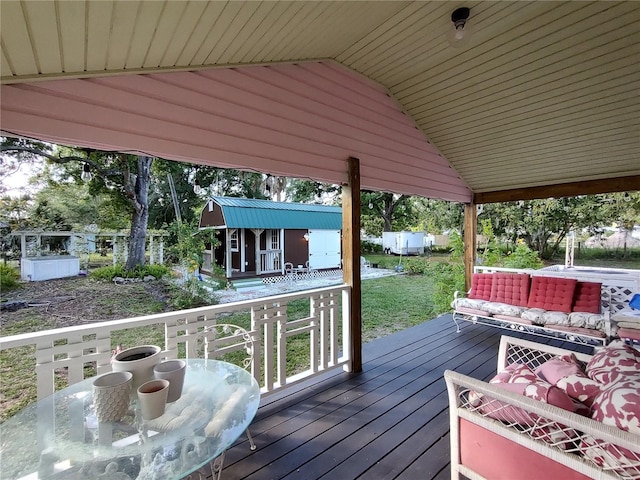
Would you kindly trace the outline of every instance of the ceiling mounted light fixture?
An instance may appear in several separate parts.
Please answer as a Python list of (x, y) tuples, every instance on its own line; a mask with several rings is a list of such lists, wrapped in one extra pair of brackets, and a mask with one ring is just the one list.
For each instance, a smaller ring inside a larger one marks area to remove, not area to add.
[(451, 15), (451, 20), (453, 25), (451, 30), (449, 31), (448, 38), (450, 44), (454, 47), (460, 47), (464, 45), (468, 42), (471, 33), (471, 29), (468, 21), (470, 14), (470, 9), (466, 7), (462, 7), (453, 11)]

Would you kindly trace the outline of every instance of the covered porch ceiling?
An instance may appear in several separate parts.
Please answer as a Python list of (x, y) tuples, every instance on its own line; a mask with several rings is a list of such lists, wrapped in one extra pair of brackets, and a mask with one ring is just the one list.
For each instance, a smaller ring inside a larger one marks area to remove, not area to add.
[[(31, 1), (3, 0), (0, 4), (2, 60), (2, 131), (102, 148), (114, 148), (151, 153), (169, 158), (343, 183), (348, 155), (361, 158), (361, 187), (475, 203), (640, 189), (640, 1), (542, 2), (403, 2), (365, 1), (321, 2), (91, 1)], [(84, 117), (93, 110), (124, 108), (132, 98), (157, 105), (120, 117), (128, 137), (109, 137), (108, 115), (94, 115), (94, 123)], [(454, 48), (447, 41), (451, 12), (461, 6), (470, 7), (472, 35), (466, 47)], [(194, 125), (187, 125), (195, 113), (210, 115), (209, 104), (198, 107), (198, 99), (216, 97), (211, 79), (228, 85), (214, 107), (220, 116), (210, 125), (202, 125), (199, 143)], [(228, 130), (237, 108), (220, 111), (221, 102), (230, 100), (230, 85), (250, 100), (244, 118), (253, 128)], [(168, 117), (176, 113), (173, 139), (162, 132), (150, 149), (151, 131), (160, 121), (157, 106), (164, 98)], [(260, 157), (254, 149), (220, 149), (223, 134), (232, 145), (262, 141), (271, 150)], [(288, 117), (273, 102), (285, 103), (293, 98)], [(290, 96), (267, 95), (269, 103), (258, 97), (266, 90)], [(179, 111), (182, 100), (194, 102), (190, 111)], [(348, 115), (357, 115), (366, 125), (349, 123)], [(300, 124), (304, 130), (291, 130), (283, 120)], [(146, 90), (144, 85), (154, 82), (164, 88)], [(31, 121), (39, 114), (48, 121)], [(277, 112), (277, 123), (267, 116)], [(76, 116), (76, 126), (67, 119)], [(383, 127), (388, 136), (377, 133)]]

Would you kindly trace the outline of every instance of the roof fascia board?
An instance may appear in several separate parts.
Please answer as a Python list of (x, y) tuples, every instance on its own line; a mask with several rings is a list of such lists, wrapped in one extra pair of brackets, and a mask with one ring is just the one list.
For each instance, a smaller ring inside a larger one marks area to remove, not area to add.
[(309, 59), (290, 61), (254, 62), (231, 64), (211, 64), (195, 66), (187, 66), (145, 67), (121, 69), (103, 71), (105, 70), (68, 73), (64, 72), (60, 73), (42, 73), (35, 75), (8, 76), (0, 77), (0, 84), (4, 85), (28, 83), (43, 81), (67, 79), (81, 79), (106, 77), (141, 74), (148, 74), (172, 72), (191, 72), (244, 67), (251, 66), (263, 66), (283, 64), (298, 64), (324, 62), (332, 62), (337, 63), (334, 59), (324, 58)]
[(545, 186), (478, 193), (474, 194), (474, 203), (478, 204), (508, 202), (522, 200), (544, 199), (554, 197), (569, 197), (573, 196), (632, 191), (640, 190), (640, 175), (636, 175), (599, 180), (574, 182)]

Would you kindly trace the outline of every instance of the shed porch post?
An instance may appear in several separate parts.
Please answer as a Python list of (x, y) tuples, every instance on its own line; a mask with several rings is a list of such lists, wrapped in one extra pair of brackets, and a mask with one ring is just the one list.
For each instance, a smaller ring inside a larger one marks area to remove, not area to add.
[(476, 251), (476, 232), (477, 230), (476, 203), (467, 203), (464, 207), (464, 235), (463, 239), (464, 243), (464, 258), (465, 280), (465, 291), (469, 291), (471, 287), (472, 276), (475, 263)]
[(225, 252), (226, 260), (226, 277), (231, 279), (232, 273), (232, 268), (231, 261), (232, 263), (231, 240), (231, 232), (228, 228), (225, 230), (226, 242)]
[(252, 229), (255, 239), (255, 265), (256, 275), (261, 275), (262, 271), (260, 251), (260, 238), (265, 229)]
[(285, 260), (284, 259), (285, 251), (284, 253), (285, 241), (284, 242), (285, 234), (285, 229), (281, 227), (279, 234), (279, 244), (280, 254), (279, 261), (281, 274), (283, 275), (285, 274), (284, 267)]
[(238, 239), (240, 251), (240, 271), (244, 273), (246, 270), (246, 229), (242, 228), (239, 232)]
[(360, 170), (359, 159), (350, 156), (348, 160), (348, 183), (342, 186), (342, 248), (343, 270), (343, 281), (350, 286), (351, 296), (349, 308), (351, 337), (351, 372), (362, 372), (362, 330), (361, 307), (361, 280), (360, 257), (360, 219), (361, 207), (360, 184)]

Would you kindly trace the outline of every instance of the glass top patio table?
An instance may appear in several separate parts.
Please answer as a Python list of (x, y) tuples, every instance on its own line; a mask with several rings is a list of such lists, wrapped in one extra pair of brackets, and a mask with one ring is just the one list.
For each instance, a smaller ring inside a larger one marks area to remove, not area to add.
[(235, 365), (216, 360), (188, 359), (182, 396), (176, 401), (167, 405), (164, 415), (149, 421), (142, 420), (133, 395), (129, 413), (119, 422), (97, 423), (92, 398), (93, 377), (65, 388), (31, 405), (0, 425), (0, 479), (39, 479), (92, 480), (101, 478), (113, 480), (180, 479), (219, 456), (246, 430), (256, 413), (260, 399), (260, 387), (249, 372)]

